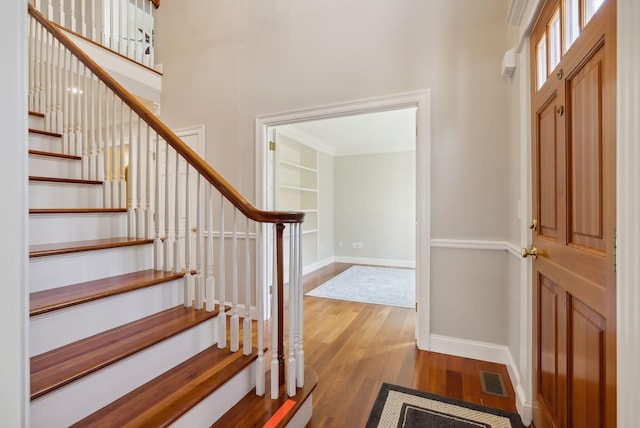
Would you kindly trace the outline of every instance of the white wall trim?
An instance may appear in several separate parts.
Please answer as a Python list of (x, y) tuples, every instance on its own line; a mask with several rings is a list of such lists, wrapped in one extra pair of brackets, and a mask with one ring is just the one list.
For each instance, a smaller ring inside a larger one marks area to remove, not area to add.
[(522, 20), (526, 4), (527, 4), (527, 0), (511, 0), (509, 10), (508, 10), (506, 22), (509, 24), (516, 26), (519, 26)]
[(467, 249), (474, 250), (505, 251), (514, 256), (520, 258), (521, 256), (519, 247), (509, 242), (505, 241), (479, 240), (447, 239), (431, 239), (431, 248)]
[(335, 257), (330, 257), (315, 262), (307, 265), (303, 267), (303, 275), (313, 272), (335, 262)]
[(416, 268), (416, 262), (412, 260), (384, 259), (372, 258), (350, 257), (338, 256), (334, 256), (335, 262), (342, 263), (346, 263), (364, 265), (369, 265), (390, 267), (411, 268)]
[(335, 156), (336, 152), (335, 148), (323, 141), (310, 135), (303, 131), (288, 125), (284, 125), (278, 128), (278, 132), (287, 137), (295, 140), (295, 141), (324, 153), (330, 156)]
[(640, 359), (640, 318), (637, 313), (640, 306), (640, 266), (637, 261), (640, 254), (640, 183), (640, 147), (637, 143), (640, 139), (640, 77), (640, 33), (637, 27), (640, 20), (640, 3), (636, 0), (617, 0), (617, 184), (617, 374), (617, 422), (619, 427), (636, 426), (640, 417), (640, 409), (637, 398), (640, 393), (640, 367), (637, 363)]
[(264, 210), (267, 206), (267, 172), (267, 127), (283, 125), (304, 121), (366, 113), (395, 110), (412, 107), (416, 108), (416, 125), (417, 129), (416, 146), (416, 263), (417, 278), (416, 297), (419, 307), (416, 323), (416, 337), (418, 349), (429, 350), (430, 332), (430, 317), (428, 311), (430, 304), (430, 192), (431, 186), (430, 175), (430, 90), (423, 90), (414, 92), (310, 108), (273, 114), (259, 115), (255, 119), (256, 205)]
[(520, 382), (521, 377), (516, 364), (507, 346), (471, 340), (431, 334), (431, 351), (434, 352), (502, 364), (506, 365), (509, 375), (510, 381), (516, 393), (516, 406), (524, 424), (529, 426), (532, 416), (532, 403), (527, 400)]

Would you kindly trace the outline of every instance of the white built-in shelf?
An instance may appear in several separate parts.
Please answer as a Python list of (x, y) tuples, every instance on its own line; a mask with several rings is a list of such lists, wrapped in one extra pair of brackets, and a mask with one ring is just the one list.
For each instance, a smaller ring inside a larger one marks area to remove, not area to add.
[(289, 167), (307, 171), (315, 173), (319, 172), (317, 170), (317, 169), (301, 165), (301, 164), (294, 163), (289, 161), (281, 160), (279, 161), (281, 165)]
[(296, 191), (313, 192), (317, 193), (318, 191), (317, 189), (300, 187), (283, 185), (280, 185), (279, 187), (280, 189)]

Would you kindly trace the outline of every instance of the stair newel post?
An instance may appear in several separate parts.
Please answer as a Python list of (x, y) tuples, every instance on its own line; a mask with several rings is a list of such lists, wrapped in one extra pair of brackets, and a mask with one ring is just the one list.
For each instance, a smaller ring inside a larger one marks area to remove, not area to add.
[(213, 257), (214, 252), (213, 237), (213, 186), (207, 182), (205, 186), (205, 192), (206, 196), (205, 205), (205, 217), (206, 227), (204, 260), (205, 284), (205, 290), (206, 310), (210, 312), (215, 309), (214, 298), (215, 282), (213, 264)]
[(252, 350), (252, 328), (251, 305), (251, 262), (250, 239), (250, 222), (248, 217), (246, 217), (245, 234), (245, 265), (245, 310), (243, 322), (243, 355), (249, 355)]
[(296, 307), (297, 329), (296, 357), (298, 374), (297, 372), (297, 386), (301, 389), (304, 385), (304, 359), (303, 336), (303, 297), (302, 266), (302, 223), (296, 223), (296, 275), (297, 303)]
[(279, 387), (284, 384), (285, 371), (284, 362), (283, 296), (284, 279), (283, 256), (283, 234), (285, 226), (281, 222), (274, 225), (274, 233), (275, 237), (274, 242), (275, 247), (274, 249), (275, 259), (273, 284), (272, 297), (272, 317), (271, 321), (272, 335), (272, 351), (271, 374), (271, 398), (276, 400), (279, 396)]
[(224, 202), (224, 196), (220, 193), (220, 211), (219, 218), (220, 224), (218, 242), (218, 277), (217, 281), (218, 285), (218, 291), (220, 310), (221, 315), (219, 325), (219, 331), (218, 340), (219, 348), (225, 348), (227, 344), (227, 331), (226, 333), (227, 321), (225, 303), (226, 292), (225, 267), (225, 247), (224, 243), (225, 237)]
[(169, 144), (165, 141), (164, 161), (165, 171), (164, 202), (165, 202), (164, 211), (165, 238), (163, 242), (163, 250), (164, 270), (168, 272), (172, 270), (170, 252), (171, 248), (170, 231), (170, 200), (169, 163)]
[(202, 241), (201, 236), (203, 232), (201, 213), (201, 201), (203, 197), (201, 193), (201, 175), (196, 171), (197, 180), (196, 185), (196, 223), (195, 227), (196, 239), (196, 253), (195, 258), (196, 262), (195, 289), (195, 308), (199, 310), (203, 309), (204, 293), (203, 277), (201, 269), (202, 267), (201, 263), (202, 253)]
[(154, 199), (154, 227), (155, 231), (154, 248), (154, 252), (155, 256), (154, 261), (154, 269), (157, 271), (162, 270), (163, 263), (162, 254), (163, 245), (160, 234), (160, 166), (159, 137), (156, 133), (155, 142), (155, 171), (154, 192), (155, 190)]
[(191, 307), (193, 304), (192, 285), (191, 262), (191, 242), (190, 219), (190, 190), (189, 185), (190, 177), (189, 164), (185, 161), (185, 212), (184, 233), (185, 245), (184, 249), (185, 257), (184, 293), (184, 307)]
[(297, 302), (296, 295), (296, 285), (295, 281), (296, 267), (295, 257), (296, 253), (296, 233), (294, 224), (290, 224), (289, 229), (289, 305), (288, 340), (288, 354), (286, 378), (287, 386), (287, 395), (294, 396), (296, 392), (296, 371), (295, 348), (295, 331), (297, 326), (295, 320)]
[(179, 166), (180, 156), (176, 151), (175, 156), (175, 169), (174, 173), (175, 177), (175, 191), (174, 206), (175, 210), (174, 215), (174, 229), (173, 252), (173, 271), (177, 273), (180, 269), (180, 205), (179, 203), (180, 199), (180, 181)]
[[(126, 193), (125, 170), (125, 140), (124, 135), (125, 117), (124, 113), (125, 109), (125, 104), (123, 100), (121, 100), (121, 114), (120, 133), (119, 160), (120, 172), (118, 194), (119, 192), (118, 205), (121, 208), (126, 208)], [(130, 138), (129, 143), (130, 145), (132, 142)], [(129, 123), (129, 127), (131, 127), (131, 123)]]
[[(135, 199), (134, 190), (137, 180), (138, 170), (137, 165), (139, 152), (135, 148), (139, 146), (140, 136), (138, 132), (138, 139), (134, 143), (133, 136), (133, 118), (132, 111), (129, 107), (129, 120), (128, 125), (129, 133), (128, 137), (129, 153), (129, 164), (127, 168), (125, 165), (126, 205), (127, 210), (128, 238), (140, 238), (137, 234), (136, 214), (137, 208), (134, 203)], [(138, 131), (140, 128), (138, 125)]]
[[(146, 169), (145, 167), (146, 178), (145, 182), (146, 188), (145, 194), (146, 202), (144, 213), (144, 235), (146, 239), (151, 239), (154, 237), (151, 225), (153, 221), (153, 215), (151, 209), (151, 160), (153, 154), (151, 144), (151, 129), (149, 124), (147, 124), (146, 135), (146, 146), (145, 150), (146, 156)], [(158, 186), (158, 180), (154, 183)], [(157, 149), (155, 154), (157, 157)]]
[(239, 349), (239, 327), (238, 304), (238, 259), (237, 254), (238, 250), (237, 241), (237, 210), (234, 206), (233, 211), (233, 220), (232, 243), (232, 305), (230, 325), (231, 329), (231, 340), (230, 349), (233, 353)]
[(263, 232), (263, 223), (256, 223), (256, 244), (257, 254), (255, 262), (256, 264), (256, 307), (257, 315), (257, 349), (258, 353), (256, 365), (256, 395), (263, 396), (265, 392), (265, 374), (264, 345), (264, 289), (265, 283), (263, 263), (264, 257), (264, 250), (262, 246)]

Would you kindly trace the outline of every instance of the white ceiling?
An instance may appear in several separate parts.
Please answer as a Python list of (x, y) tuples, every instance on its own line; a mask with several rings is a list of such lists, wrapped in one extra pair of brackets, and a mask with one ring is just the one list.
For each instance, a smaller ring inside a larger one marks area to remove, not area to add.
[(415, 150), (416, 132), (416, 109), (412, 107), (407, 109), (378, 112), (309, 121), (279, 126), (278, 130), (297, 138), (303, 139), (315, 147), (332, 155), (339, 156), (373, 153), (383, 153)]

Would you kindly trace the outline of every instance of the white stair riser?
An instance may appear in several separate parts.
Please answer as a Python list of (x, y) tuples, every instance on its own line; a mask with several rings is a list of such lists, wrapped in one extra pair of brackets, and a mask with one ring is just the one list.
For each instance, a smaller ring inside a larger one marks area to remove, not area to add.
[(82, 166), (80, 160), (38, 155), (33, 154), (29, 154), (29, 168), (28, 170), (31, 175), (62, 178), (81, 179), (82, 177)]
[(100, 239), (127, 236), (127, 218), (126, 213), (84, 213), (68, 214), (63, 213), (59, 214), (30, 214), (29, 219), (29, 245)]
[(224, 386), (215, 391), (195, 406), (171, 425), (172, 428), (180, 428), (203, 427), (210, 426), (222, 416), (255, 387), (255, 383), (256, 363), (254, 362), (235, 375), (233, 378), (226, 382)]
[(103, 205), (103, 185), (46, 182), (30, 181), (29, 186), (29, 208), (101, 208)]
[(74, 284), (153, 268), (153, 257), (152, 244), (145, 244), (100, 250), (79, 252), (52, 256), (30, 258), (29, 271), (30, 293)]
[(212, 345), (216, 342), (217, 318), (214, 318), (105, 368), (31, 402), (31, 415), (30, 426), (34, 428), (48, 428), (67, 427), (133, 390)]
[(179, 305), (183, 303), (183, 285), (185, 281), (181, 278), (172, 281), (101, 299), (31, 318), (30, 323), (30, 355), (34, 356), (85, 338)]
[(46, 135), (30, 132), (28, 142), (29, 140), (28, 148), (31, 150), (36, 150), (57, 153), (62, 153), (62, 138), (60, 137)]
[(33, 115), (29, 114), (28, 117), (28, 125), (30, 129), (44, 130), (45, 126), (45, 118), (43, 117)]

